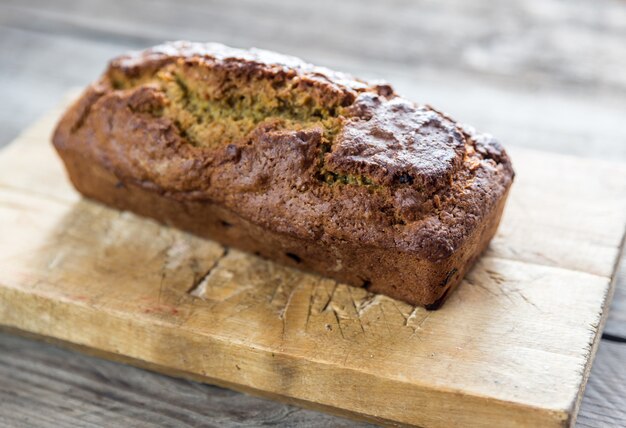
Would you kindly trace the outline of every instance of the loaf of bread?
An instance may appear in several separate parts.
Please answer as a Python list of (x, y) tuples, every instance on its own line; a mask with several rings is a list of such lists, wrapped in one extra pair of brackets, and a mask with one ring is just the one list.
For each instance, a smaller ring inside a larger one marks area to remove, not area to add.
[(262, 50), (235, 50), (222, 45), (175, 42), (113, 59), (102, 78), (90, 86), (62, 117), (52, 139), (74, 185), (85, 196), (119, 209), (127, 210), (252, 253), (414, 304), (436, 309), (460, 280), (494, 236), (514, 174), (505, 150), (491, 136), (478, 133), (429, 106), (417, 104), (397, 95), (388, 84), (367, 82), (289, 57)]

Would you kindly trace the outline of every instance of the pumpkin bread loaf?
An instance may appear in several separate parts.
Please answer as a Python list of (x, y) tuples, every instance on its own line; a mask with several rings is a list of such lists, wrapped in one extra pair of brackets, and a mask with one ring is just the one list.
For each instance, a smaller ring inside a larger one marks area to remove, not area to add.
[(514, 174), (507, 153), (490, 135), (479, 134), (429, 106), (417, 104), (397, 95), (388, 84), (370, 83), (289, 57), (261, 50), (235, 50), (222, 45), (178, 42), (115, 58), (102, 78), (90, 86), (63, 116), (52, 138), (75, 187), (86, 196), (116, 208), (130, 211), (249, 252), (414, 304), (435, 309), (460, 281), (495, 233)]

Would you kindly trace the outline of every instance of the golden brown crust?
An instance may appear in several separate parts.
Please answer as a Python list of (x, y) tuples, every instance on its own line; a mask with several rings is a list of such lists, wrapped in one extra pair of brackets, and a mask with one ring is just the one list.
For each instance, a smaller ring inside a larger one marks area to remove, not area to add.
[(53, 139), (77, 188), (88, 196), (123, 209), (128, 209), (226, 243), (416, 304), (432, 305), (461, 280), (462, 275), (488, 242), (495, 231), (514, 172), (503, 148), (490, 136), (478, 134), (428, 106), (417, 105), (396, 95), (388, 85), (369, 83), (276, 54), (259, 51), (237, 51), (218, 45), (175, 43), (115, 59), (102, 79), (90, 87), (61, 120)]

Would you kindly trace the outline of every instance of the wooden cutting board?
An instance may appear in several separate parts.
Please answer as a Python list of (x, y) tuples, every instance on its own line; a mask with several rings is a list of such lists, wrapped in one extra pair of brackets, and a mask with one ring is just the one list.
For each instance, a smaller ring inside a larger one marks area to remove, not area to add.
[(518, 173), (499, 232), (485, 255), (441, 310), (431, 312), (266, 261), (146, 220), (84, 200), (71, 187), (48, 140), (59, 110), (37, 123), (0, 154), (0, 324), (11, 330), (57, 341), (110, 358), (178, 376), (182, 376), (305, 406), (383, 423), (437, 427), (460, 426), (572, 426), (610, 302), (613, 278), (626, 222), (626, 169), (624, 165), (521, 150), (509, 150)]

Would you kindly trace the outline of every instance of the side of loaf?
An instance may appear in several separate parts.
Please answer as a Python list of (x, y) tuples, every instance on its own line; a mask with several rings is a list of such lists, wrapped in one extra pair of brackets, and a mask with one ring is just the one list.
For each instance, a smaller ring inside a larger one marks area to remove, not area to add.
[(90, 86), (60, 120), (52, 140), (75, 187), (86, 196), (119, 209), (128, 210), (231, 246), (417, 305), (436, 309), (456, 286), (495, 234), (514, 174), (507, 154), (490, 135), (480, 134), (426, 105), (419, 105), (398, 96), (388, 84), (370, 83), (289, 57), (261, 50), (234, 50), (221, 45), (174, 42), (114, 59), (101, 79)]

